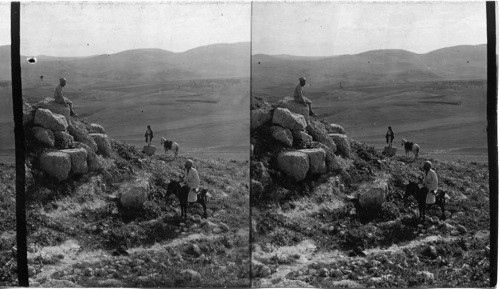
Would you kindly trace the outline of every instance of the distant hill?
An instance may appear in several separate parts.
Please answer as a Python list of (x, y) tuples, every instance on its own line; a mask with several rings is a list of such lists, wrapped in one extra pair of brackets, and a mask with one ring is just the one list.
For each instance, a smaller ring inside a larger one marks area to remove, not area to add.
[(252, 82), (255, 89), (271, 86), (296, 84), (298, 76), (305, 76), (313, 86), (320, 84), (324, 85), (343, 84), (406, 83), (410, 82), (444, 80), (475, 79), (486, 79), (487, 60), (486, 53), (486, 44), (481, 45), (467, 45), (444, 48), (423, 54), (419, 54), (403, 50), (391, 49), (369, 51), (354, 55), (345, 55), (326, 57), (312, 57), (281, 55), (275, 56), (271, 55), (257, 54), (252, 57)]
[[(181, 53), (177, 53), (159, 49), (138, 49), (125, 51), (114, 54), (107, 54), (85, 57), (68, 57), (38, 56), (36, 64), (30, 64), (25, 61), (26, 56), (21, 56), (22, 66), (23, 85), (31, 86), (40, 82), (40, 76), (44, 76), (44, 81), (52, 83), (62, 76), (72, 79), (73, 85), (77, 83), (81, 85), (89, 84), (96, 85), (115, 81), (126, 82), (133, 84), (160, 82), (171, 80), (230, 77), (248, 77), (250, 73), (250, 42), (223, 44), (210, 45), (189, 50)], [(10, 46), (0, 46), (0, 79), (10, 79)]]

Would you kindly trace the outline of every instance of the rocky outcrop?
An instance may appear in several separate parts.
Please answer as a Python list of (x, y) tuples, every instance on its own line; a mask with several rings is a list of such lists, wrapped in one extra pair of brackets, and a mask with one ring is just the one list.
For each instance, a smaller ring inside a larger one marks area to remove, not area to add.
[(329, 134), (328, 136), (333, 140), (337, 148), (337, 151), (341, 154), (347, 157), (351, 156), (350, 155), (351, 149), (350, 141), (345, 134)]
[(98, 149), (98, 153), (100, 153), (104, 156), (107, 157), (111, 157), (112, 150), (110, 141), (109, 140), (108, 136), (104, 134), (99, 134), (93, 133), (89, 135), (94, 139), (95, 143), (96, 142)]
[(384, 149), (382, 153), (382, 154), (386, 156), (391, 157), (395, 156), (397, 152), (397, 148), (395, 147), (384, 147)]
[(155, 154), (156, 150), (156, 146), (152, 145), (147, 145), (143, 147), (142, 152), (148, 156), (151, 156)]
[(280, 108), (276, 108), (273, 114), (272, 123), (291, 130), (301, 130), (305, 129), (307, 125), (306, 121), (303, 116), (295, 113), (290, 112), (288, 109)]
[(86, 145), (95, 152), (98, 150), (97, 144), (87, 131), (85, 126), (83, 123), (79, 122), (72, 122), (68, 127), (68, 131), (70, 135), (74, 137), (75, 140), (82, 143)]
[(251, 110), (251, 130), (254, 130), (258, 128), (264, 124), (272, 119), (272, 115), (270, 110), (261, 109)]
[(275, 140), (276, 139), (284, 145), (288, 147), (292, 147), (293, 143), (293, 138), (292, 133), (289, 129), (281, 127), (282, 126), (272, 126), (270, 129), (271, 134)]
[(66, 132), (62, 131), (55, 131), (54, 134), (54, 136), (56, 144), (61, 144), (62, 147), (66, 147), (69, 143), (70, 144), (74, 142), (74, 140), (73, 136), (72, 136)]
[(328, 134), (327, 129), (326, 131), (325, 125), (320, 122), (312, 120), (308, 124), (307, 129), (308, 134), (312, 136), (314, 141), (320, 142), (321, 143), (325, 145), (334, 153), (336, 152), (337, 148), (336, 144)]
[(68, 126), (68, 122), (63, 115), (57, 114), (52, 113), (51, 111), (47, 109), (40, 108), (36, 110), (34, 120), (35, 125), (38, 125), (50, 130), (57, 131), (65, 131)]
[(71, 169), (71, 158), (69, 154), (62, 152), (49, 152), (40, 156), (40, 165), (41, 169), (49, 175), (55, 178), (59, 181), (63, 181), (63, 180), (67, 179)]
[(89, 172), (94, 171), (100, 168), (101, 166), (99, 162), (97, 154), (88, 146), (82, 143), (78, 142), (75, 142), (77, 143), (74, 143), (75, 148), (82, 148), (86, 150), (87, 152), (87, 162), (88, 170)]
[(311, 149), (304, 149), (297, 151), (303, 153), (304, 153), (308, 156), (309, 160), (309, 168), (308, 173), (312, 175), (315, 174), (321, 174), (326, 173), (326, 153), (323, 149), (319, 148), (315, 148)]
[(290, 152), (284, 152), (278, 155), (277, 159), (277, 163), (278, 169), (296, 181), (301, 181), (305, 179), (307, 174), (309, 170), (309, 158), (307, 154), (303, 152), (294, 151)]
[(36, 104), (35, 107), (49, 110), (53, 113), (63, 115), (65, 118), (68, 124), (72, 123), (71, 122), (70, 113), (70, 109), (66, 105), (59, 103), (55, 102), (54, 98), (50, 97), (47, 97), (42, 101)]
[(285, 97), (285, 98), (277, 103), (276, 102), (276, 107), (284, 108), (287, 109), (292, 112), (303, 116), (307, 124), (309, 121), (309, 108), (306, 106), (302, 104), (295, 102), (293, 98), (289, 97)]
[(87, 151), (83, 148), (77, 148), (75, 149), (69, 149), (61, 150), (61, 152), (66, 153), (70, 156), (71, 160), (71, 172), (75, 174), (81, 174), (86, 173), (88, 172), (87, 157)]
[(101, 125), (93, 123), (91, 123), (87, 125), (87, 131), (90, 133), (95, 133), (106, 134), (106, 132), (104, 128)]
[(125, 208), (141, 208), (147, 200), (149, 193), (149, 181), (142, 179), (136, 180), (138, 181), (123, 186), (121, 191), (118, 194), (120, 201), (121, 205)]
[(36, 126), (32, 128), (32, 133), (34, 138), (41, 143), (49, 147), (54, 147), (55, 143), (54, 134), (50, 129), (46, 129), (42, 127), (38, 126)]

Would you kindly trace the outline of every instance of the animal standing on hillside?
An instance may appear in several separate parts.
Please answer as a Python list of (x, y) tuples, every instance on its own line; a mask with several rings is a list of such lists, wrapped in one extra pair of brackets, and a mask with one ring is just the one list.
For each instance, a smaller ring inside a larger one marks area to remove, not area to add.
[(414, 156), (415, 159), (418, 158), (419, 148), (418, 144), (411, 142), (408, 141), (404, 138), (402, 138), (401, 145), (404, 146), (405, 152), (405, 156), (408, 157), (409, 152), (412, 152)]
[(161, 144), (164, 148), (165, 154), (166, 154), (168, 150), (172, 150), (174, 153), (174, 159), (177, 157), (179, 148), (179, 144), (175, 142), (167, 140), (163, 137), (161, 139)]
[(426, 206), (430, 206), (435, 205), (440, 206), (442, 213), (441, 219), (444, 220), (446, 219), (444, 205), (445, 207), (445, 192), (441, 190), (438, 191), (435, 202), (432, 204), (426, 204), (427, 194), (428, 190), (424, 187), (420, 188), (418, 184), (414, 182), (410, 181), (408, 185), (406, 186), (404, 200), (408, 200), (406, 199), (410, 196), (414, 196), (417, 201), (419, 210), (419, 218), (423, 221), (425, 221), (425, 216)]

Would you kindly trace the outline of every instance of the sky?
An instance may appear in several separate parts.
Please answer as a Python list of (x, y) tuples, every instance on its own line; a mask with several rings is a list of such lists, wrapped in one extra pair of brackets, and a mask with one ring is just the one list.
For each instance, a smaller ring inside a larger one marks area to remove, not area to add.
[[(25, 2), (21, 4), (21, 54), (29, 56), (43, 55), (58, 56), (84, 56), (116, 53), (125, 50), (143, 48), (158, 48), (176, 52), (182, 52), (196, 47), (218, 43), (250, 42), (250, 4), (239, 2), (199, 2), (143, 3), (139, 2), (107, 3), (76, 2), (72, 3)], [(0, 45), (10, 44), (10, 37), (3, 27), (7, 21), (1, 20)], [(3, 14), (9, 15), (9, 5), (1, 5), (0, 19), (4, 19)]]
[(486, 44), (486, 10), (484, 2), (442, 2), (398, 3), (394, 2), (362, 3), (327, 3), (323, 2), (281, 3), (258, 2), (253, 4), (252, 13), (252, 54), (284, 54), (308, 56), (327, 56), (359, 53), (371, 50), (386, 49), (402, 49), (417, 53), (426, 53), (440, 48), (458, 45)]

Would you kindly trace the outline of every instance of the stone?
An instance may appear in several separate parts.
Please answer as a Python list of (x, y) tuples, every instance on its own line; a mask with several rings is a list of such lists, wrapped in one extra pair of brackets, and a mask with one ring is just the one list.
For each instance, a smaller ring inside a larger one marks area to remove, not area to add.
[(467, 232), (467, 230), (465, 226), (461, 225), (457, 225), (457, 227), (456, 227), (458, 231), (462, 234), (466, 234)]
[(183, 278), (183, 279), (191, 281), (198, 280), (202, 279), (201, 278), (201, 276), (199, 272), (189, 269), (185, 269), (187, 270), (182, 270), (180, 273)]
[(326, 268), (321, 268), (318, 273), (319, 276), (322, 277), (328, 277), (329, 273), (330, 273), (328, 269)]
[(127, 184), (123, 186), (118, 194), (120, 199), (121, 205), (126, 208), (141, 208), (147, 200), (149, 193), (149, 182), (144, 179), (139, 179), (134, 182)]
[(342, 134), (329, 134), (328, 136), (333, 140), (336, 145), (337, 151), (341, 154), (346, 157), (349, 157), (351, 149), (350, 142), (346, 135)]
[(220, 221), (219, 226), (223, 232), (228, 232), (229, 230), (229, 226), (226, 224), (222, 222), (221, 223)]
[(321, 143), (325, 145), (334, 153), (337, 151), (337, 147), (335, 143), (330, 136), (329, 136), (324, 124), (318, 121), (311, 120), (308, 125), (307, 128), (307, 133), (312, 136), (313, 140), (317, 142)]
[(434, 274), (430, 272), (426, 271), (418, 271), (416, 275), (417, 277), (423, 279), (423, 282), (429, 283), (433, 283), (435, 278), (434, 279)]
[(142, 150), (142, 152), (148, 156), (151, 156), (155, 154), (156, 150), (156, 146), (152, 145), (145, 145)]
[(284, 145), (288, 147), (292, 147), (293, 143), (293, 139), (292, 132), (288, 129), (284, 128), (280, 126), (272, 126), (270, 129), (271, 134), (273, 138), (277, 140)]
[(278, 155), (277, 159), (278, 169), (296, 181), (300, 181), (304, 180), (309, 170), (309, 159), (308, 155), (302, 152), (295, 152), (283, 152)]
[(62, 150), (60, 151), (69, 154), (71, 158), (71, 172), (75, 174), (83, 174), (88, 172), (87, 157), (87, 151), (83, 148), (78, 148), (74, 149), (68, 149)]
[(312, 136), (301, 130), (294, 130), (292, 131), (293, 143), (294, 147), (299, 148), (306, 148), (310, 146), (313, 140)]
[(74, 144), (75, 148), (84, 148), (87, 152), (87, 164), (88, 170), (89, 172), (94, 171), (100, 169), (101, 166), (97, 155), (90, 147), (80, 142), (75, 142)]
[(55, 99), (51, 97), (47, 97), (42, 101), (36, 104), (35, 107), (38, 108), (48, 109), (49, 110), (53, 113), (59, 114), (64, 116), (68, 124), (72, 123), (71, 122), (70, 113), (70, 109), (66, 105), (59, 103), (55, 102)]
[(97, 152), (98, 148), (96, 143), (94, 140), (87, 131), (84, 124), (80, 122), (76, 121), (74, 121), (68, 126), (68, 130), (69, 134), (73, 136), (75, 140), (82, 143), (86, 145), (95, 152)]
[(103, 156), (107, 157), (111, 157), (112, 150), (110, 141), (109, 140), (108, 136), (104, 134), (99, 134), (93, 133), (89, 135), (94, 139), (96, 143), (98, 148), (97, 152), (102, 154)]
[(62, 144), (63, 147), (65, 147), (70, 144), (74, 142), (74, 137), (70, 135), (70, 134), (64, 131), (54, 131), (54, 136), (56, 143)]
[(321, 143), (313, 141), (311, 144), (311, 147), (316, 148), (320, 148), (324, 150), (326, 154), (326, 158), (325, 161), (326, 167), (328, 172), (339, 170), (341, 166), (340, 167), (339, 159), (329, 147)]
[(285, 97), (284, 99), (275, 104), (276, 107), (285, 108), (292, 112), (303, 116), (307, 124), (309, 121), (309, 110), (308, 106), (305, 105), (300, 103), (295, 102), (293, 98), (291, 97)]
[(388, 190), (388, 186), (387, 181), (382, 179), (378, 179), (372, 183), (366, 183), (362, 184), (358, 191), (359, 195), (359, 203), (362, 208), (366, 210), (375, 211), (380, 209), (382, 205), (386, 200)]
[(264, 265), (260, 268), (260, 272), (259, 272), (260, 277), (265, 278), (270, 276), (271, 275), (271, 271), (269, 267), (265, 265)]
[(40, 165), (41, 169), (49, 175), (56, 178), (59, 182), (67, 179), (69, 175), (71, 168), (71, 158), (69, 154), (62, 152), (48, 152), (40, 155)]
[(34, 124), (55, 131), (65, 131), (68, 126), (68, 122), (63, 115), (57, 114), (52, 113), (49, 109), (38, 108), (35, 113)]
[(91, 133), (95, 133), (106, 134), (106, 132), (104, 128), (101, 125), (93, 123), (91, 123), (86, 126), (88, 132)]
[(337, 124), (331, 123), (330, 124), (326, 124), (325, 127), (328, 132), (328, 133), (333, 134), (345, 134), (345, 131), (343, 127)]
[(45, 129), (45, 128), (40, 126), (36, 126), (32, 128), (32, 133), (34, 138), (39, 142), (49, 147), (54, 147), (55, 141), (53, 132), (49, 129)]
[(251, 111), (251, 130), (254, 130), (260, 127), (265, 123), (271, 120), (272, 118), (272, 114), (270, 110), (262, 109), (256, 109)]
[(331, 275), (336, 278), (339, 278), (343, 276), (342, 270), (341, 272), (339, 269), (336, 269), (332, 271)]
[(456, 236), (460, 235), (460, 232), (457, 230), (452, 230), (450, 233), (451, 236)]
[(397, 152), (397, 148), (395, 147), (384, 147), (384, 149), (382, 153), (382, 154), (386, 156), (391, 157), (395, 156)]
[(282, 108), (276, 108), (273, 114), (272, 123), (291, 130), (301, 130), (306, 129), (307, 123), (302, 115), (290, 112), (288, 109)]
[(321, 148), (314, 148), (312, 149), (306, 149), (298, 150), (298, 152), (301, 152), (306, 154), (309, 158), (309, 169), (308, 173), (312, 175), (315, 174), (322, 174), (326, 173), (327, 170), (326, 165), (326, 151)]

